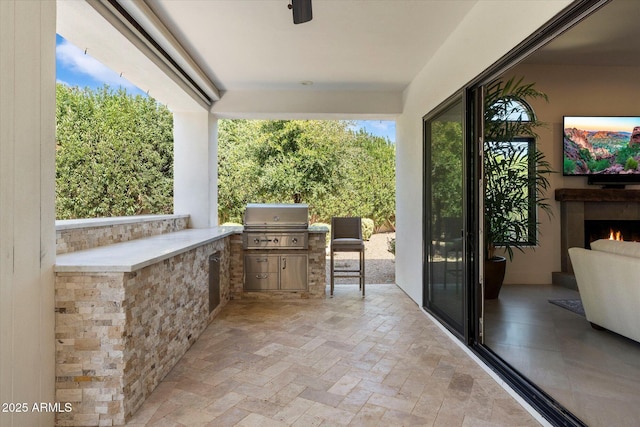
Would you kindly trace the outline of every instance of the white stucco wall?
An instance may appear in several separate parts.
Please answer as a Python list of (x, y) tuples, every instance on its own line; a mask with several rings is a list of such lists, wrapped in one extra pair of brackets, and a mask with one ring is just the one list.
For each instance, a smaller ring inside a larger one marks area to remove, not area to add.
[(0, 426), (53, 426), (53, 414), (33, 412), (31, 404), (42, 402), (54, 402), (55, 359), (54, 334), (54, 302), (55, 220), (55, 40), (56, 2), (38, 2), (14, 0), (1, 0), (0, 5), (0, 359), (0, 403), (27, 403), (27, 412), (21, 413), (0, 411)]
[(189, 228), (205, 228), (218, 226), (217, 205), (217, 119), (210, 113), (205, 111), (199, 112), (174, 112), (174, 214), (190, 214)]
[(483, 71), (572, 2), (568, 0), (519, 0), (507, 2), (498, 0), (484, 0), (477, 3), (437, 53), (426, 65), (405, 91), (403, 113), (397, 121), (397, 215), (396, 282), (418, 305), (422, 303), (422, 117)]

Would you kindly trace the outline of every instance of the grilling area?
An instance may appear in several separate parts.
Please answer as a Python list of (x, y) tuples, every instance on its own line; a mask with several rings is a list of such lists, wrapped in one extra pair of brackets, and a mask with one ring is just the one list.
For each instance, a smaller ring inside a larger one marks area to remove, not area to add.
[(245, 209), (244, 224), (240, 249), (236, 241), (232, 246), (233, 269), (232, 274), (232, 287), (235, 297), (243, 298), (321, 298), (325, 297), (326, 275), (325, 271), (326, 259), (326, 227), (309, 227), (309, 215), (308, 206), (304, 204), (248, 204)]
[(231, 299), (324, 299), (326, 283), (326, 227), (309, 227), (307, 205), (248, 205), (244, 227), (222, 226), (203, 229), (189, 229), (187, 215), (158, 215), (88, 220), (58, 221), (55, 290), (56, 332), (56, 396), (58, 400), (72, 403), (75, 411), (58, 415), (58, 425), (95, 425), (108, 421), (114, 425), (121, 425), (131, 417)]

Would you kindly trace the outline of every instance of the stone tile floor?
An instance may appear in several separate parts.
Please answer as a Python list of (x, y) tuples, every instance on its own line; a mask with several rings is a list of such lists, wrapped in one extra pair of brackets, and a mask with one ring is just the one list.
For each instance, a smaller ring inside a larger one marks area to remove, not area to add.
[(361, 298), (356, 285), (336, 285), (335, 297), (322, 300), (271, 301), (232, 300), (151, 395), (128, 423), (129, 427), (150, 426), (261, 426), (448, 426), (537, 426), (537, 421), (528, 413), (436, 325), (396, 285), (373, 285), (368, 287), (366, 299)]

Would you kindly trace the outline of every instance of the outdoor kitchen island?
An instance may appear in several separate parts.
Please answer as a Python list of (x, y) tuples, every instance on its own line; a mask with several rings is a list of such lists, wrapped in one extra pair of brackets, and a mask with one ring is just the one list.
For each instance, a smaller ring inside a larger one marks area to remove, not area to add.
[[(237, 228), (217, 227), (209, 229), (186, 229), (58, 255), (55, 268), (56, 401), (71, 404), (74, 409), (70, 412), (57, 414), (57, 425), (76, 426), (123, 425), (196, 340), (229, 299), (230, 236), (241, 231)], [(212, 303), (211, 285), (217, 281), (217, 305)]]
[(62, 221), (56, 224), (58, 244), (55, 271), (56, 401), (73, 406), (72, 412), (57, 414), (56, 426), (124, 425), (231, 298), (324, 298), (326, 283), (326, 226), (310, 226), (305, 247), (268, 252), (269, 257), (278, 256), (278, 268), (288, 269), (291, 257), (304, 259), (304, 277), (294, 281), (290, 291), (246, 291), (243, 285), (244, 255), (259, 254), (260, 250), (243, 250), (243, 226), (224, 226), (205, 229), (186, 229), (188, 217), (173, 215), (72, 221)]
[(244, 216), (244, 228), (241, 236), (233, 236), (231, 243), (231, 286), (232, 298), (285, 299), (300, 298), (324, 298), (326, 285), (326, 235), (328, 227), (320, 225), (308, 226), (308, 206), (304, 204), (247, 204)]

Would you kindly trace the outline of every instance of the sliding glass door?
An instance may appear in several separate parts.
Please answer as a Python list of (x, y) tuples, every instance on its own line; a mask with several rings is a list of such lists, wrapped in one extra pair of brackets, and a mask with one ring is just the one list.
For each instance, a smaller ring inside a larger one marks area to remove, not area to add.
[(464, 103), (461, 94), (424, 119), (424, 162), (425, 166), (424, 173), (424, 227), (425, 231), (424, 242), (425, 263), (424, 268), (424, 308), (441, 319), (453, 332), (462, 337), (466, 336), (467, 300), (468, 259), (467, 255), (465, 197), (466, 190), (465, 179), (466, 157), (464, 126)]

